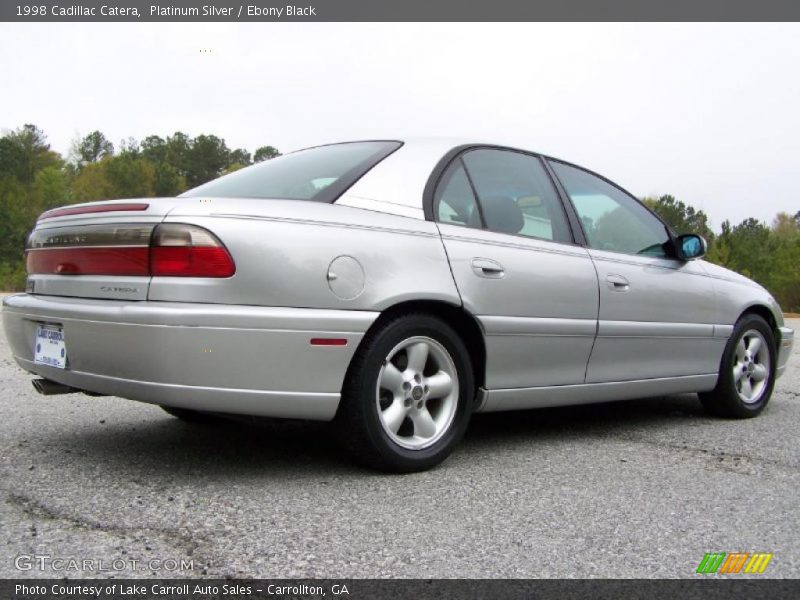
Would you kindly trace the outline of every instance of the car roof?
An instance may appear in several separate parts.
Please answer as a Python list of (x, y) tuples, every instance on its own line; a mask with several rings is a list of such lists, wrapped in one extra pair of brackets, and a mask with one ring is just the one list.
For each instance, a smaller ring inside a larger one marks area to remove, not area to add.
[(515, 146), (476, 139), (452, 137), (418, 137), (398, 138), (387, 137), (382, 139), (392, 139), (402, 142), (403, 146), (384, 159), (349, 188), (335, 203), (416, 218), (424, 219), (423, 198), (425, 187), (432, 172), (439, 162), (451, 151), (462, 146), (479, 145), (497, 146), (513, 148)]

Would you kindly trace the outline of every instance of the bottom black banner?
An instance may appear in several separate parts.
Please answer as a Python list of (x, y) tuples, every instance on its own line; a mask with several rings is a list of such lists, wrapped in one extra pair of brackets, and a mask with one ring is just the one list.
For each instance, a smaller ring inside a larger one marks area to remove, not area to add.
[(506, 600), (555, 598), (559, 600), (584, 599), (599, 600), (606, 599), (645, 600), (697, 598), (723, 598), (731, 600), (757, 598), (800, 598), (800, 580), (754, 579), (712, 579), (700, 576), (691, 580), (461, 580), (455, 579), (419, 580), (401, 579), (373, 580), (364, 579), (244, 580), (116, 580), (112, 579), (0, 580), (0, 599), (5, 600), (140, 600), (146, 599), (177, 600), (227, 599), (232, 600), (281, 599), (318, 600), (323, 598), (336, 600), (397, 599), (473, 600), (495, 598)]

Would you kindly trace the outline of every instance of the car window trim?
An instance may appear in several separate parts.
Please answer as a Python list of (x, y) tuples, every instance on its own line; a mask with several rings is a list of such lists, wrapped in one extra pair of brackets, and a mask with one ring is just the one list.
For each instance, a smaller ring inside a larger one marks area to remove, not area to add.
[(587, 248), (589, 247), (588, 238), (575, 208), (572, 203), (571, 199), (555, 173), (547, 158), (541, 155), (539, 158), (552, 181), (565, 209), (576, 243), (581, 246)]
[(486, 229), (487, 227), (482, 205), (476, 188), (471, 175), (463, 158), (463, 157), (466, 152), (459, 155), (457, 159), (460, 167), (464, 172), (471, 190), (475, 204), (479, 217), (480, 225), (480, 229)]
[[(569, 214), (569, 210), (565, 204), (565, 199), (560, 192), (555, 180), (547, 167), (543, 165), (543, 169), (548, 176), (556, 196), (560, 203), (571, 239), (565, 241), (543, 238), (535, 236), (494, 232), (487, 228), (483, 219), (482, 207), (468, 170), (462, 158), (468, 151), (483, 149), (506, 151), (525, 155), (537, 159), (541, 164), (544, 157), (537, 153), (512, 147), (489, 144), (464, 144), (453, 148), (444, 155), (433, 169), (426, 183), (423, 193), (423, 212), (426, 220), (441, 223), (436, 217), (435, 192), (444, 173), (455, 160), (460, 159), (471, 186), (473, 194), (481, 216), (482, 224), (481, 230), (527, 239), (539, 240), (551, 243), (581, 246), (585, 245), (577, 240), (584, 238), (582, 230), (578, 230), (578, 235)], [(477, 228), (453, 223), (446, 224), (465, 227), (472, 229)]]

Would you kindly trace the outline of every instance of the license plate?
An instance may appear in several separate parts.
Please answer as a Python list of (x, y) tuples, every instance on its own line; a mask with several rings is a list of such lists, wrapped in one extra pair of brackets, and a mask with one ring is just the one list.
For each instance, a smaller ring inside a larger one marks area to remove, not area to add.
[(34, 363), (65, 369), (66, 365), (66, 347), (63, 332), (63, 328), (51, 325), (38, 325), (36, 335), (34, 350)]

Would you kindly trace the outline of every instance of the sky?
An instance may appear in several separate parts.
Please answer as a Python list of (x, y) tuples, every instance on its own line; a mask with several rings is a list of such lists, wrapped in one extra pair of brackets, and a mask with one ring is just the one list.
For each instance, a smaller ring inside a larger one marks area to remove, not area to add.
[(32, 122), (44, 130), (54, 150), (67, 154), (73, 140), (99, 128), (111, 141), (157, 135), (213, 133), (225, 139), (230, 148), (272, 145), (284, 151), (327, 142), (382, 137), (454, 136), (512, 145), (560, 157), (599, 172), (639, 196), (669, 194), (708, 213), (714, 230), (727, 218), (735, 224), (750, 216), (769, 223), (778, 211), (797, 213), (800, 201), (800, 24), (551, 24), (547, 23), (469, 24), (217, 23), (203, 24), (127, 23), (5, 24), (0, 24), (0, 130), (10, 130)]

